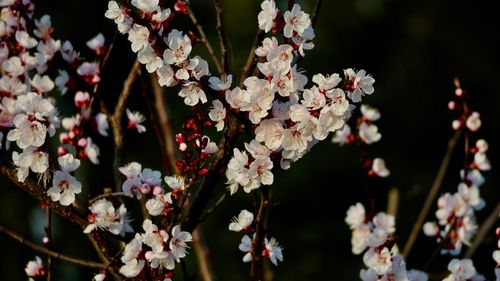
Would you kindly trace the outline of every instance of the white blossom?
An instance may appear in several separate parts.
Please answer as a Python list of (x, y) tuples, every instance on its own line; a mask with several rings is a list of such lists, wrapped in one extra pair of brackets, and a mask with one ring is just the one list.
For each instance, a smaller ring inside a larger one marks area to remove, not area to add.
[(229, 225), (229, 229), (230, 231), (239, 232), (244, 230), (251, 226), (254, 218), (254, 214), (246, 210), (242, 210), (238, 216), (237, 218), (233, 217), (232, 221)]

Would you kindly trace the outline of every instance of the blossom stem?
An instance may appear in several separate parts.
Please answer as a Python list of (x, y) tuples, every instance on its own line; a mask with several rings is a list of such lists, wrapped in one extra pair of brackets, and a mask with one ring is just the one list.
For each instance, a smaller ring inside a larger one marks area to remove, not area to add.
[(261, 194), (260, 199), (259, 210), (255, 222), (255, 236), (252, 242), (252, 263), (251, 267), (250, 280), (254, 281), (263, 280), (263, 267), (262, 252), (264, 248), (264, 238), (265, 234), (264, 223), (269, 208), (270, 202), (270, 197), (269, 188), (266, 186), (261, 186), (260, 191)]
[(223, 10), (221, 6), (221, 0), (213, 0), (216, 12), (217, 23), (216, 24), (216, 28), (218, 32), (220, 49), (221, 49), (221, 57), (222, 73), (227, 75), (229, 73), (228, 56), (227, 39), (225, 35), (225, 31), (222, 18), (222, 12)]
[(441, 164), (430, 191), (419, 214), (406, 243), (404, 249), (402, 253), (403, 257), (407, 258), (412, 249), (417, 237), (421, 230), (423, 224), (429, 212), (431, 207), (434, 202), (440, 188), (453, 153), (455, 147), (460, 137), (462, 132), (459, 130), (457, 130), (448, 142), (447, 150), (441, 162)]
[(216, 68), (219, 73), (223, 73), (223, 69), (219, 61), (216, 56), (212, 46), (211, 45), (205, 33), (203, 28), (199, 22), (198, 21), (190, 6), (186, 6), (188, 15), (192, 22), (195, 26), (199, 33), (201, 37), (201, 40), (204, 44), (207, 50), (211, 57)]
[(498, 216), (500, 212), (500, 203), (499, 201), (494, 209), (483, 223), (480, 228), (472, 244), (468, 249), (464, 256), (464, 258), (471, 258), (474, 254), (481, 242), (485, 241), (485, 237), (489, 232), (490, 230), (494, 225), (498, 218)]
[[(0, 233), (3, 233), (22, 244), (32, 249), (37, 252), (47, 255), (49, 257), (70, 263), (86, 267), (95, 268), (101, 269), (105, 267), (105, 264), (84, 260), (79, 259), (71, 257), (58, 253), (47, 248), (36, 244), (24, 238), (15, 232), (8, 229), (3, 226), (0, 226)], [(50, 273), (47, 274), (50, 275)]]

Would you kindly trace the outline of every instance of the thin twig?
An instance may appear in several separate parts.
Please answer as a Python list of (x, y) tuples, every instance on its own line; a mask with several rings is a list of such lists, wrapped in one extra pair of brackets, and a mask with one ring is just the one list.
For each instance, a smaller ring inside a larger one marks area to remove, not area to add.
[(37, 252), (44, 254), (52, 258), (59, 259), (59, 260), (86, 267), (95, 268), (101, 269), (105, 267), (105, 264), (89, 261), (79, 259), (67, 256), (48, 249), (48, 248), (41, 246), (29, 241), (13, 231), (8, 229), (3, 226), (0, 226), (0, 233), (3, 233), (22, 244), (32, 249)]
[(423, 224), (431, 207), (434, 202), (440, 188), (443, 180), (451, 158), (453, 152), (458, 140), (461, 135), (461, 131), (456, 130), (454, 134), (449, 140), (447, 150), (443, 158), (438, 172), (432, 186), (430, 191), (414, 225), (411, 232), (409, 237), (405, 245), (402, 256), (403, 255), (406, 259), (409, 254), (415, 242), (417, 237), (421, 230)]
[(203, 28), (200, 23), (199, 23), (190, 6), (187, 6), (187, 12), (189, 17), (196, 28), (201, 37), (201, 40), (204, 44), (215, 65), (218, 72), (221, 73), (223, 72), (223, 69), (219, 61), (216, 56), (212, 46), (211, 45), (205, 33)]
[(500, 202), (498, 202), (495, 208), (483, 223), (480, 228), (472, 244), (468, 249), (464, 256), (464, 258), (471, 258), (474, 254), (480, 244), (484, 241), (484, 237), (488, 234), (490, 230), (498, 219), (500, 212)]
[[(46, 244), (48, 248), (46, 249), (50, 250), (51, 249), (53, 245), (52, 240), (52, 213), (50, 209), (51, 208), (46, 208), (47, 224), (45, 228), (46, 235), (47, 239), (47, 243)], [(47, 274), (46, 281), (51, 281), (52, 279), (52, 260), (49, 255), (47, 263)]]
[(111, 193), (106, 193), (99, 195), (98, 195), (93, 198), (89, 200), (89, 205), (91, 205), (96, 201), (100, 199), (106, 198), (117, 197), (127, 197), (127, 195), (123, 192), (113, 192)]
[(122, 176), (118, 169), (122, 164), (122, 159), (123, 141), (124, 135), (123, 133), (122, 122), (121, 122), (125, 108), (126, 102), (131, 94), (131, 89), (134, 82), (140, 73), (141, 65), (138, 60), (136, 60), (126, 80), (125, 81), (112, 116), (109, 119), (111, 127), (112, 127), (114, 144), (114, 156), (113, 169), (115, 180), (115, 191), (121, 191), (121, 186)]
[(259, 29), (256, 35), (248, 56), (247, 60), (243, 68), (242, 74), (241, 74), (239, 82), (239, 86), (242, 87), (243, 85), (244, 80), (252, 74), (258, 61), (255, 51), (258, 46), (262, 41), (264, 39), (265, 33), (264, 31)]
[(218, 32), (220, 49), (221, 49), (221, 58), (222, 72), (223, 74), (227, 74), (229, 73), (228, 64), (228, 50), (226, 42), (225, 32), (223, 23), (222, 14), (221, 0), (214, 0), (214, 4), (215, 8), (217, 21), (216, 26)]
[(258, 281), (263, 280), (262, 253), (263, 248), (264, 250), (264, 235), (265, 237), (264, 221), (266, 217), (270, 202), (269, 190), (267, 186), (261, 186), (260, 190), (261, 198), (259, 206), (259, 210), (255, 222), (255, 234), (254, 238), (252, 242), (252, 260), (250, 278), (251, 281)]
[(200, 217), (200, 221), (204, 221), (210, 214), (214, 212), (217, 208), (224, 200), (228, 192), (224, 192), (212, 207), (208, 210)]
[(311, 18), (311, 25), (314, 27), (317, 21), (317, 20), (319, 13), (322, 2), (322, 0), (316, 0), (313, 10)]
[(193, 243), (192, 243), (197, 259), (199, 267), (199, 273), (203, 281), (214, 281), (215, 277), (213, 267), (210, 261), (210, 251), (206, 244), (200, 227), (198, 227), (192, 232), (193, 238)]
[(176, 154), (175, 135), (173, 131), (171, 122), (170, 117), (171, 116), (166, 95), (166, 91), (158, 83), (158, 78), (155, 74), (150, 74), (151, 85), (153, 93), (155, 97), (155, 107), (156, 113), (158, 117), (159, 125), (163, 134), (163, 140), (165, 145), (164, 149), (168, 160), (170, 174), (177, 174), (179, 173), (178, 169), (176, 165), (177, 158)]

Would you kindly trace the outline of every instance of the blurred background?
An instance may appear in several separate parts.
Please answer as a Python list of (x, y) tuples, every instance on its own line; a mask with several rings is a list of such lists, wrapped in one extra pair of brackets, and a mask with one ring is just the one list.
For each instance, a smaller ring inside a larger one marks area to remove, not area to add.
[[(485, 173), (486, 183), (480, 190), (488, 205), (477, 214), (479, 223), (488, 215), (500, 199), (498, 166), (500, 162), (498, 133), (500, 118), (497, 68), (500, 64), (500, 34), (499, 1), (369, 0), (331, 0), (323, 2), (316, 27), (315, 50), (308, 52), (300, 66), (310, 78), (316, 73), (341, 73), (346, 68), (364, 69), (376, 79), (374, 94), (365, 98), (364, 102), (380, 109), (383, 118), (377, 123), (383, 136), (381, 142), (369, 147), (369, 155), (384, 158), (391, 172), (390, 178), (373, 184), (372, 192), (377, 195), (376, 210), (385, 210), (387, 192), (391, 186), (400, 190), (400, 205), (396, 220), (398, 245), (402, 248), (433, 181), (452, 133), (451, 122), (455, 115), (447, 109), (447, 104), (454, 96), (453, 78), (460, 77), (463, 87), (472, 97), (472, 108), (480, 112), (483, 125), (476, 135), (490, 142), (489, 156), (494, 170)], [(339, 147), (326, 139), (286, 172), (277, 171), (271, 197), (277, 203), (271, 210), (268, 224), (270, 233), (283, 245), (284, 262), (277, 267), (271, 266), (276, 280), (359, 280), (359, 270), (363, 267), (362, 256), (351, 255), (350, 231), (344, 221), (347, 208), (359, 201), (367, 203), (361, 179), (362, 171), (358, 152), (355, 148)], [(110, 41), (115, 31), (115, 24), (103, 16), (108, 1), (98, 0), (75, 1), (48, 0), (35, 2), (37, 17), (51, 14), (56, 38), (71, 41), (84, 57), (91, 54), (85, 47), (86, 41), (101, 31)], [(247, 280), (250, 266), (241, 262), (243, 255), (238, 249), (241, 235), (227, 231), (228, 222), (244, 208), (252, 209), (253, 196), (240, 192), (226, 200), (204, 223), (203, 232), (211, 252), (211, 258), (218, 280)], [(0, 178), (3, 194), (0, 198), (0, 224), (15, 230), (30, 240), (39, 242), (43, 236), (44, 214), (36, 202), (4, 178)], [(256, 17), (261, 1), (240, 0), (236, 1), (222, 0), (226, 29), (231, 51), (231, 71), (240, 73), (257, 29)], [(134, 59), (127, 39), (119, 35), (107, 67), (103, 72), (103, 92), (111, 101), (119, 92), (123, 82)], [(101, 166), (84, 165), (78, 172), (85, 189), (80, 198), (96, 194), (102, 187), (112, 185), (112, 139), (97, 138), (102, 153)], [(97, 260), (90, 244), (78, 228), (55, 216), (54, 245), (60, 253), (82, 258)], [(37, 254), (0, 234), (0, 268), (3, 280), (26, 280), (23, 267)], [(161, 170), (161, 161), (154, 133), (148, 127), (148, 133), (139, 136), (130, 130), (126, 136), (125, 161), (141, 161), (143, 166)], [(476, 268), (489, 279), (493, 279), (494, 262), (490, 256), (497, 242), (492, 228), (474, 256)], [(193, 10), (207, 30), (213, 45), (217, 47), (213, 1), (192, 1)], [(408, 261), (408, 268), (422, 268), (435, 249), (436, 243), (420, 234)], [(57, 261), (56, 280), (90, 280), (95, 272)], [(458, 172), (463, 162), (463, 149), (457, 149), (445, 178), (441, 192), (455, 192), (459, 180)], [(174, 124), (179, 128), (185, 108), (174, 90), (168, 90)], [(443, 273), (450, 257), (438, 257), (428, 269), (437, 276)], [(130, 102), (130, 109), (146, 111), (141, 93), (137, 91)], [(312, 11), (314, 0), (300, 1), (305, 11)], [(190, 272), (196, 272), (194, 254), (187, 257)], [(197, 46), (194, 52), (205, 56), (203, 46)], [(62, 109), (61, 114), (72, 114), (71, 110)], [(137, 230), (141, 222), (135, 220), (134, 226)], [(217, 193), (224, 192), (222, 182)], [(434, 219), (434, 208), (428, 219)]]

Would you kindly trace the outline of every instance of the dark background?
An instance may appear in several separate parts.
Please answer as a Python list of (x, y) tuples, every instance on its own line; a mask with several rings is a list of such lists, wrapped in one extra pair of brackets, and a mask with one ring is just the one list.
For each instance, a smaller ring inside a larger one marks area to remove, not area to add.
[[(497, 165), (499, 161), (498, 136), (499, 120), (498, 73), (500, 42), (499, 30), (498, 1), (460, 1), (332, 0), (324, 1), (316, 27), (315, 49), (307, 54), (300, 66), (311, 78), (314, 73), (341, 73), (347, 67), (364, 69), (376, 78), (375, 93), (363, 101), (380, 109), (383, 117), (378, 124), (383, 136), (382, 141), (370, 147), (369, 155), (383, 157), (392, 173), (388, 179), (374, 184), (371, 191), (377, 195), (377, 210), (384, 210), (388, 187), (398, 187), (401, 194), (397, 223), (398, 244), (402, 249), (434, 178), (452, 132), (451, 121), (455, 117), (446, 107), (454, 92), (453, 79), (459, 76), (463, 86), (472, 96), (472, 107), (481, 113), (483, 126), (476, 135), (490, 142), (489, 156), (494, 170), (486, 174), (487, 183), (480, 189), (488, 205), (477, 215), (480, 223), (499, 201)], [(284, 247), (284, 262), (274, 269), (275, 280), (358, 280), (359, 270), (363, 267), (362, 256), (352, 256), (350, 249), (350, 232), (344, 221), (347, 208), (357, 202), (367, 200), (362, 187), (359, 154), (355, 149), (338, 147), (327, 140), (318, 145), (287, 172), (278, 171), (272, 189), (274, 201), (278, 203), (270, 212), (269, 230)], [(91, 54), (85, 48), (85, 42), (100, 31), (110, 40), (114, 33), (115, 25), (103, 16), (108, 1), (50, 1), (35, 1), (37, 18), (46, 13), (51, 14), (56, 38), (71, 41), (85, 56)], [(253, 196), (240, 192), (229, 199), (208, 218), (203, 229), (211, 251), (212, 262), (219, 280), (247, 280), (250, 266), (241, 262), (242, 254), (237, 248), (241, 236), (226, 230), (231, 218), (244, 208), (251, 209)], [(41, 241), (45, 218), (37, 203), (1, 177), (0, 224), (15, 230), (33, 241)], [(231, 69), (238, 77), (257, 28), (256, 17), (261, 1), (222, 1), (232, 56)], [(121, 88), (121, 81), (126, 76), (134, 57), (124, 36), (118, 36), (113, 53), (103, 74), (103, 90), (111, 102)], [(112, 182), (112, 139), (96, 138), (103, 156), (100, 168), (86, 164), (78, 173), (85, 190), (80, 199)], [(0, 236), (0, 270), (4, 280), (25, 280), (24, 269), (26, 262), (34, 258), (34, 253), (4, 236)], [(55, 242), (57, 250), (68, 255), (97, 260), (90, 244), (76, 227), (55, 218)], [(161, 169), (157, 143), (149, 125), (147, 134), (139, 136), (131, 131), (126, 135), (126, 161), (140, 161), (146, 167)], [(492, 229), (474, 257), (476, 267), (491, 280), (495, 264), (490, 255), (497, 245)], [(408, 260), (409, 268), (422, 268), (436, 247), (434, 242), (420, 235)], [(193, 8), (216, 47), (215, 20), (211, 1), (192, 1)], [(56, 280), (90, 280), (94, 272), (58, 261)], [(453, 159), (441, 190), (454, 192), (459, 181), (458, 172), (464, 156), (459, 148)], [(175, 125), (179, 125), (184, 107), (174, 91), (170, 90), (169, 95)], [(431, 272), (438, 274), (444, 272), (450, 257), (439, 257), (430, 267)], [(139, 91), (132, 99), (129, 108), (144, 111), (144, 102)], [(195, 272), (194, 254), (187, 257), (190, 272)], [(312, 11), (313, 1), (301, 1), (306, 11)], [(194, 52), (205, 56), (203, 46), (197, 46)], [(60, 111), (66, 115), (72, 111), (64, 108)], [(139, 229), (140, 222), (134, 221), (134, 228)]]

